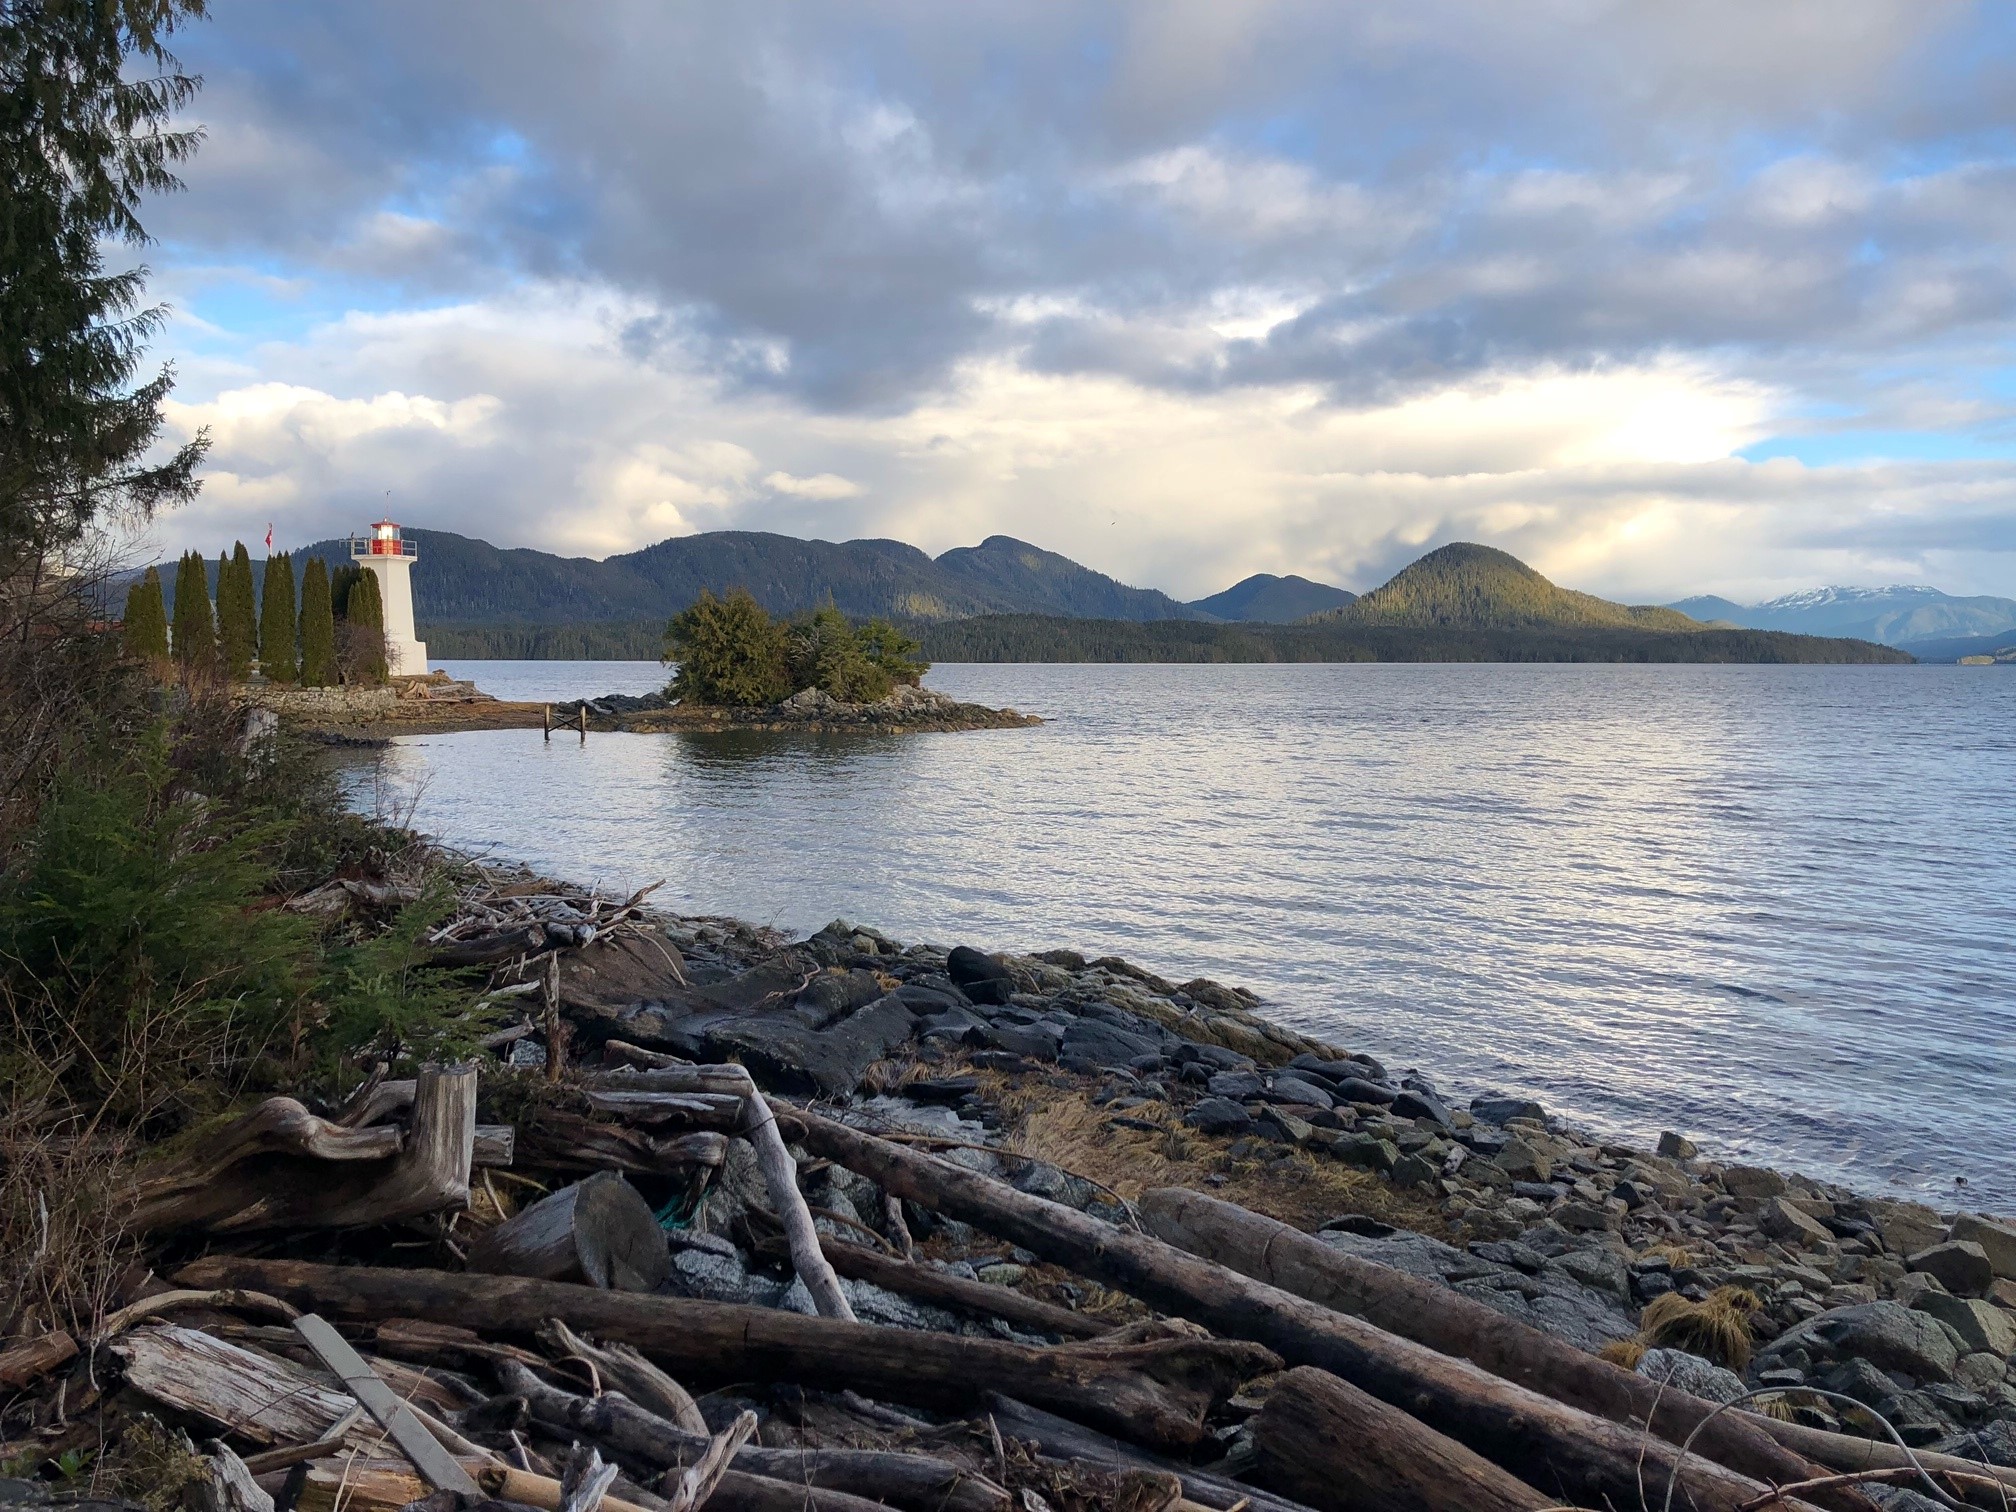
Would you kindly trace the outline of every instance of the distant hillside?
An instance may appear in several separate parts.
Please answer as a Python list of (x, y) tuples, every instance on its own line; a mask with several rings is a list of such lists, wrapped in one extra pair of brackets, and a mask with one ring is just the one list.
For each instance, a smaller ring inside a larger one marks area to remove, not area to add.
[(1700, 631), (1700, 623), (1670, 608), (1623, 605), (1559, 587), (1510, 554), (1494, 548), (1461, 542), (1444, 546), (1418, 559), (1381, 586), (1346, 606), (1314, 617), (1313, 623), (1416, 628), (1470, 629), (1479, 631), (1612, 628), (1672, 632)]
[(1912, 641), (1901, 647), (1921, 661), (1939, 663), (1954, 662), (1964, 657), (2001, 655), (2006, 659), (2016, 659), (2016, 631), (2005, 630), (1990, 635), (1935, 638)]
[(1290, 623), (1355, 602), (1356, 594), (1295, 575), (1254, 574), (1220, 593), (1190, 603), (1190, 607), (1223, 621), (1245, 622)]
[(1746, 612), (1745, 606), (1717, 596), (1705, 595), (1688, 598), (1666, 606), (1703, 623), (1722, 622), (1732, 624), (1740, 623), (1738, 617)]
[(1897, 649), (1865, 642), (1730, 629), (1681, 632), (1615, 626), (1493, 629), (1447, 626), (1360, 626), (1330, 618), (1293, 625), (1110, 621), (1031, 616), (989, 616), (911, 627), (922, 640), (925, 656), (939, 662), (1518, 662), (1904, 664), (1913, 658)]
[(1065, 557), (998, 534), (975, 547), (950, 549), (935, 560), (935, 568), (968, 587), (973, 593), (1016, 605), (1023, 612), (1141, 621), (1200, 618), (1196, 611), (1158, 591), (1128, 587)]
[[(926, 657), (943, 662), (1161, 663), (1354, 662), (1689, 662), (1897, 664), (1912, 658), (1898, 649), (1857, 641), (1738, 630), (1700, 630), (1690, 633), (1604, 628), (1486, 631), (1455, 628), (1358, 627), (1326, 622), (1286, 625), (1189, 621), (1129, 621), (998, 614), (953, 621), (915, 622), (905, 627), (922, 641)], [(443, 659), (656, 659), (662, 649), (662, 622), (620, 624), (471, 626), (435, 626), (428, 631), (430, 654)]]
[(1669, 607), (1699, 618), (1711, 617), (1744, 627), (1831, 636), (1848, 636), (1895, 644), (1999, 634), (2016, 628), (2016, 600), (1987, 596), (1961, 597), (1916, 584), (1877, 588), (1835, 586), (1804, 591), (1746, 607), (1722, 598), (1689, 598)]
[[(1063, 557), (1000, 535), (934, 559), (912, 545), (886, 540), (816, 541), (758, 532), (713, 532), (678, 538), (600, 561), (519, 548), (502, 548), (458, 534), (411, 528), (405, 534), (419, 546), (413, 587), (422, 636), (430, 625), (574, 624), (668, 618), (707, 590), (720, 594), (744, 586), (773, 614), (805, 613), (828, 599), (853, 618), (880, 616), (930, 620), (1000, 612), (1087, 614), (1120, 619), (1197, 618), (1197, 612), (1159, 592), (1132, 588)], [(347, 542), (326, 539), (295, 551), (297, 575), (310, 557), (347, 561)]]

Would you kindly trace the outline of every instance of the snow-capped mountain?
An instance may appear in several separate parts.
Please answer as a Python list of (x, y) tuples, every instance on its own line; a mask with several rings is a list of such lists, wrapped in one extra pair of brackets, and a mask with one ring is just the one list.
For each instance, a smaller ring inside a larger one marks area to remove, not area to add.
[(1985, 596), (1959, 597), (1926, 586), (1901, 584), (1884, 587), (1830, 586), (1801, 591), (1748, 607), (1711, 595), (1684, 600), (1670, 606), (1699, 619), (1724, 621), (1749, 628), (1864, 639), (1897, 645), (1924, 640), (1995, 634), (2016, 629), (2016, 599)]

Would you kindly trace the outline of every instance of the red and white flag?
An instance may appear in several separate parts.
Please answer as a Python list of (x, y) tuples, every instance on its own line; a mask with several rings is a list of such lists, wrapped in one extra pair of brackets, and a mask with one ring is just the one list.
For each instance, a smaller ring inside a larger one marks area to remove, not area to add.
[(270, 521), (265, 538), (265, 546), (270, 555), (270, 553), (273, 543), (273, 527)]

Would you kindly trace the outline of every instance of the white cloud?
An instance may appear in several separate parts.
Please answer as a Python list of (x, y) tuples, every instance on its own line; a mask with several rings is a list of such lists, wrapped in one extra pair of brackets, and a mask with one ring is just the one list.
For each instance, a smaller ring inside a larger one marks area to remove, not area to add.
[[(1900, 558), (1946, 567), (1953, 587), (1988, 586), (1982, 555), (1939, 545), (1935, 526), (1964, 498), (1979, 529), (2009, 518), (2016, 481), (1995, 465), (1816, 469), (1739, 461), (1732, 454), (1772, 428), (1786, 395), (1698, 361), (1673, 358), (1588, 372), (1544, 367), (1496, 372), (1379, 405), (1346, 409), (1308, 383), (1187, 392), (1099, 374), (1032, 372), (1008, 356), (970, 363), (925, 400), (895, 415), (820, 414), (779, 396), (753, 397), (710, 378), (695, 351), (657, 349), (648, 362), (627, 353), (617, 334), (634, 309), (607, 289), (551, 284), (496, 303), (342, 321), (259, 357), (270, 369), (379, 375), (398, 385), (360, 398), (280, 382), (242, 385), (173, 408), (176, 429), (213, 428), (213, 479), (198, 505), (163, 522), (169, 542), (212, 549), (278, 518), (282, 540), (297, 542), (361, 525), (389, 488), (402, 521), (569, 554), (606, 555), (698, 529), (746, 528), (828, 536), (889, 535), (938, 551), (1002, 531), (1063, 552), (1129, 581), (1197, 597), (1253, 571), (1294, 571), (1364, 589), (1425, 547), (1445, 539), (1489, 539), (1580, 587), (1658, 597), (1743, 583), (1792, 585), (1800, 562), (1824, 561), (1837, 577), (1909, 576)], [(1913, 522), (1926, 544), (1913, 555), (1894, 540), (1899, 522)], [(1857, 555), (1855, 531), (1883, 533), (1885, 544)], [(458, 387), (422, 393), (429, 377)]]
[(864, 491), (860, 485), (846, 478), (830, 472), (807, 477), (798, 477), (784, 471), (774, 471), (762, 479), (765, 486), (777, 492), (799, 498), (815, 500), (834, 500), (856, 497)]

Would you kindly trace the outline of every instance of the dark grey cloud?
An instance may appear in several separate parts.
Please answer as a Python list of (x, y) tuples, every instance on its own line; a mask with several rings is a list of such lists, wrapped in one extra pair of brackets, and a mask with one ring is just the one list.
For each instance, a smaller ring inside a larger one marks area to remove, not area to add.
[[(1055, 6), (771, 3), (711, 6), (225, 1), (184, 50), (210, 82), (201, 107), (214, 129), (187, 194), (156, 216), (164, 235), (203, 252), (261, 257), (439, 297), (525, 274), (605, 280), (660, 307), (627, 334), (640, 351), (670, 331), (707, 342), (726, 370), (825, 408), (901, 409), (972, 356), (1016, 350), (1051, 371), (1105, 371), (1178, 387), (1313, 380), (1349, 403), (1510, 363), (1584, 364), (1669, 349), (1722, 348), (1768, 364), (1814, 344), (1866, 365), (1965, 333), (2005, 333), (2016, 297), (2006, 270), (2016, 197), (2003, 125), (2016, 91), (2016, 53), (2002, 12), (1938, 0), (1669, 5), (1573, 0), (1514, 7), (1478, 0), (1353, 5), (1152, 0)], [(1263, 338), (1171, 339), (1226, 289), (1278, 289), (1300, 312)], [(1002, 312), (1033, 297), (1067, 306), (1033, 323)]]

